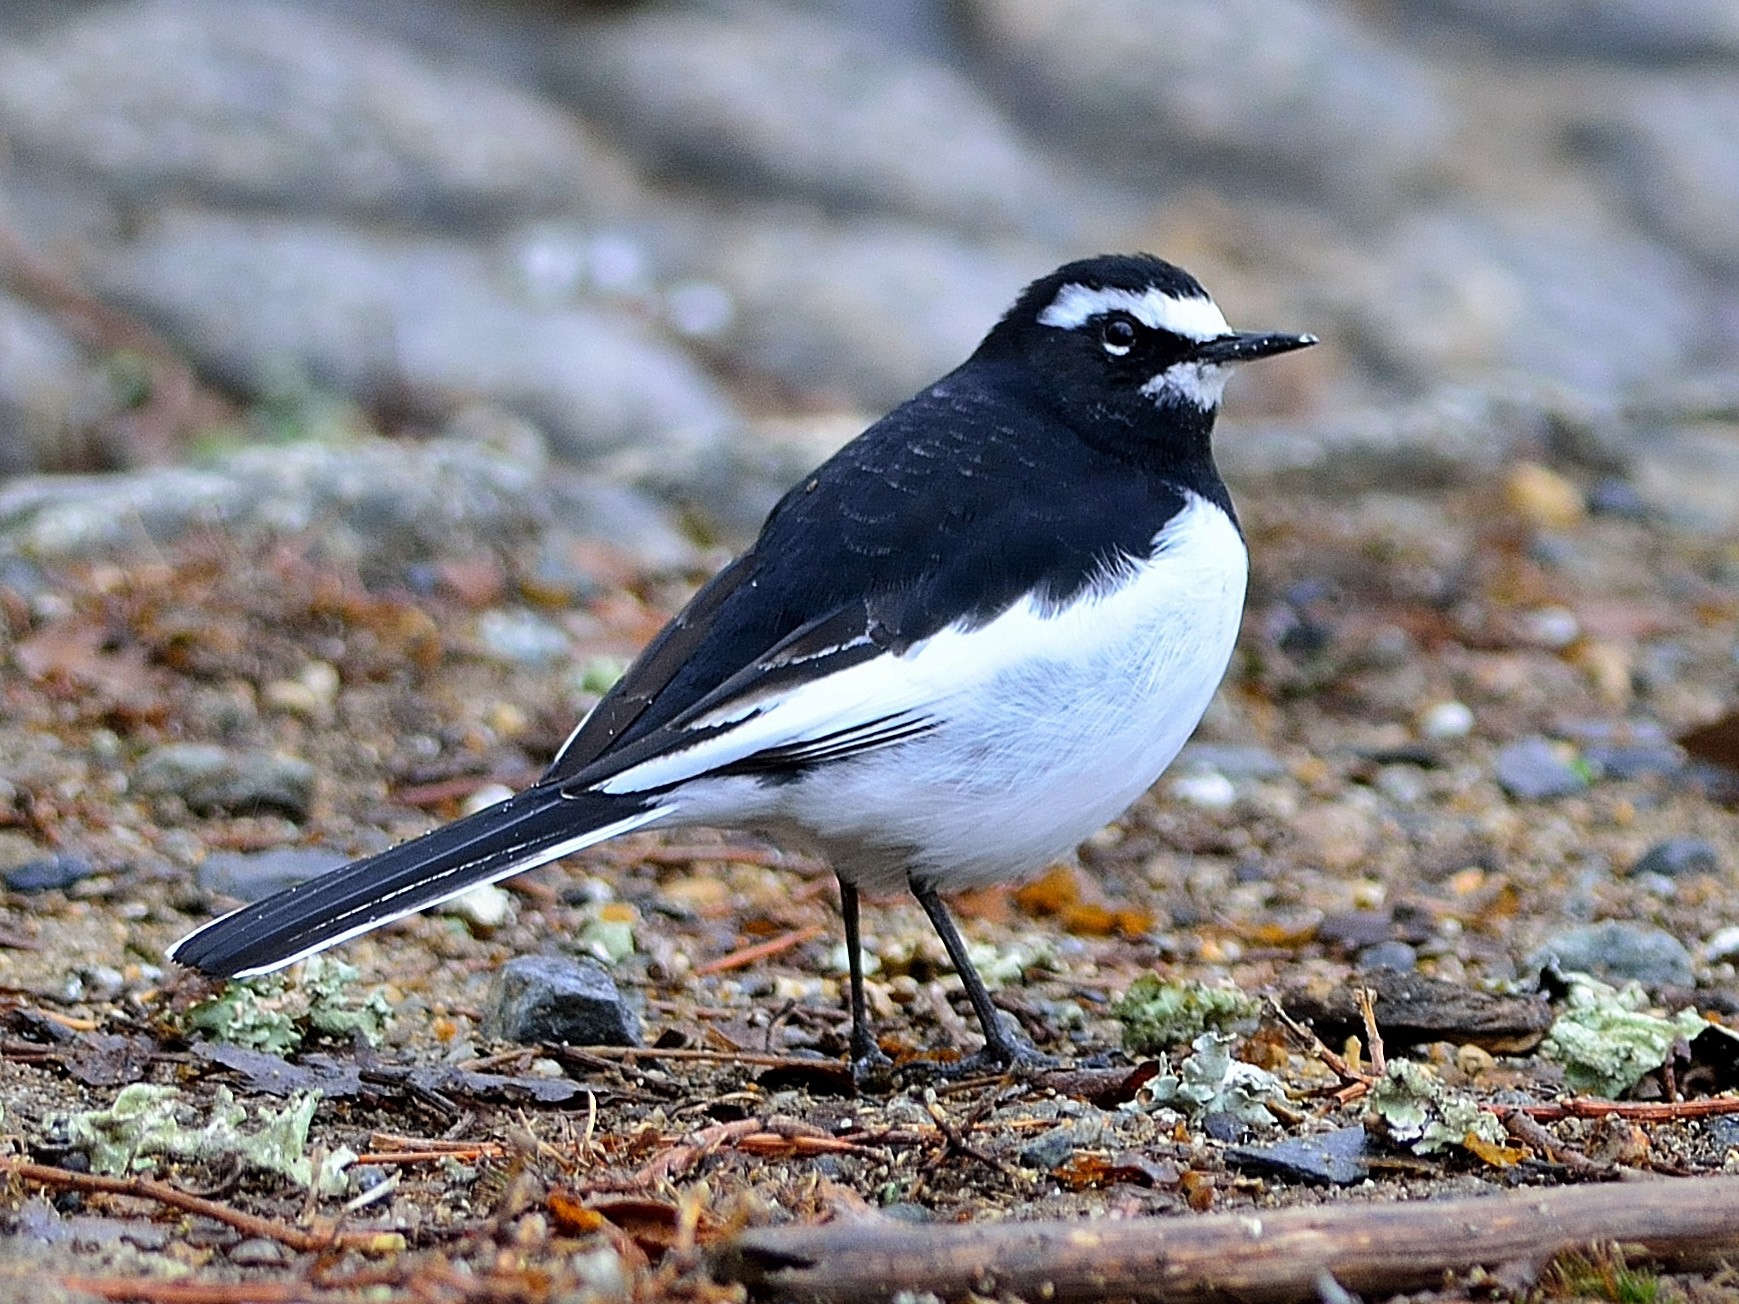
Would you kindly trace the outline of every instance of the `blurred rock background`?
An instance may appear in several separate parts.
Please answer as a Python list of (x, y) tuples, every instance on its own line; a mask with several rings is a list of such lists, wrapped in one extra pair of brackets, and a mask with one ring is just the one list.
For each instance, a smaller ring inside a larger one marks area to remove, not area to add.
[(739, 541), (786, 482), (891, 404), (958, 363), (1026, 280), (1082, 253), (1140, 247), (1177, 260), (1201, 276), (1236, 325), (1316, 331), (1326, 347), (1236, 383), (1220, 447), (1233, 484), (1414, 491), (1487, 474), (1517, 455), (1579, 464), (1627, 502), (1700, 529), (1739, 524), (1739, 0), (807, 0), (692, 0), (654, 4), (537, 0), (7, 0), (0, 8), (0, 473), (0, 554), (44, 557), (169, 537), (205, 521), (321, 531), (390, 578), (452, 544), (524, 542), (553, 521), (668, 563), (697, 536)]

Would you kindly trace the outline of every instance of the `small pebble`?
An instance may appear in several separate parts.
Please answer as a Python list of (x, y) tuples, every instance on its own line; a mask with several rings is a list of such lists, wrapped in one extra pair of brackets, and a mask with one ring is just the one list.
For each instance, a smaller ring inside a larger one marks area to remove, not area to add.
[(497, 929), (507, 922), (513, 913), (513, 902), (509, 893), (492, 884), (480, 884), (445, 902), (441, 907), (441, 913), (463, 919), (475, 927), (487, 931)]
[(1201, 1121), (1202, 1130), (1209, 1139), (1228, 1144), (1242, 1140), (1249, 1130), (1245, 1124), (1235, 1115), (1226, 1111), (1213, 1111), (1204, 1115)]
[(1061, 1166), (1074, 1154), (1076, 1147), (1074, 1128), (1062, 1127), (1042, 1134), (1031, 1141), (1020, 1150), (1018, 1157), (1022, 1167), (1048, 1172)]
[(194, 869), (194, 883), (203, 893), (252, 902), (297, 885), (346, 863), (348, 857), (334, 850), (315, 847), (283, 847), (254, 852), (215, 851), (210, 854)]
[(1739, 958), (1739, 925), (1730, 925), (1720, 929), (1708, 939), (1703, 948), (1703, 957), (1712, 964)]
[(1520, 800), (1542, 801), (1583, 792), (1588, 786), (1586, 775), (1572, 761), (1567, 748), (1562, 749), (1544, 737), (1531, 736), (1506, 745), (1497, 754), (1495, 770), (1496, 779), (1509, 795)]
[(532, 955), (516, 957), (498, 970), (488, 996), (480, 1032), (484, 1038), (522, 1043), (563, 1042), (573, 1045), (642, 1045), (641, 1020), (626, 1004), (609, 973), (598, 963), (586, 957)]
[(1395, 802), (1405, 805), (1416, 804), (1426, 796), (1428, 790), (1425, 776), (1417, 766), (1400, 764), (1384, 765), (1376, 774), (1375, 785), (1378, 790)]
[(245, 1267), (274, 1267), (284, 1265), (290, 1258), (289, 1251), (279, 1243), (262, 1237), (252, 1237), (239, 1242), (228, 1251), (227, 1257), (232, 1264)]
[(485, 612), (478, 618), (476, 627), (478, 639), (485, 654), (504, 664), (536, 667), (547, 665), (567, 655), (571, 649), (567, 634), (554, 624), (531, 612), (518, 610), (500, 609)]
[(131, 779), (133, 790), (147, 797), (179, 797), (188, 809), (201, 816), (219, 813), (242, 815), (280, 814), (297, 821), (306, 817), (314, 795), (317, 775), (312, 765), (298, 758), (260, 749), (234, 750), (212, 743), (189, 743), (164, 744), (147, 753), (135, 766)]
[(1581, 635), (1580, 624), (1574, 612), (1561, 606), (1547, 606), (1527, 613), (1523, 618), (1525, 634), (1528, 640), (1535, 645), (1552, 650), (1560, 650), (1569, 646)]
[(1417, 953), (1411, 945), (1397, 940), (1384, 940), (1359, 951), (1356, 958), (1356, 968), (1362, 971), (1377, 970), (1389, 970), (1403, 972), (1413, 972), (1417, 966)]
[(55, 890), (65, 890), (93, 873), (92, 864), (82, 857), (70, 854), (56, 854), (27, 862), (7, 869), (1, 877), (9, 890), (26, 894)]
[(1180, 754), (1177, 763), (1181, 770), (1196, 772), (1214, 772), (1232, 779), (1269, 779), (1283, 777), (1287, 769), (1281, 758), (1268, 748), (1257, 745), (1205, 742), (1188, 743)]
[(1706, 839), (1688, 836), (1678, 836), (1666, 839), (1652, 846), (1628, 871), (1633, 875), (1651, 874), (1671, 879), (1720, 872), (1721, 858), (1718, 849)]
[(1505, 499), (1510, 508), (1529, 524), (1538, 528), (1561, 529), (1577, 524), (1584, 516), (1584, 498), (1576, 485), (1556, 472), (1538, 463), (1523, 461), (1512, 467), (1504, 483)]
[(1326, 1185), (1347, 1186), (1364, 1181), (1369, 1174), (1367, 1132), (1361, 1124), (1325, 1133), (1284, 1140), (1273, 1145), (1232, 1149), (1226, 1152), (1227, 1162), (1235, 1167), (1273, 1174), (1284, 1180)]
[(1627, 480), (1610, 476), (1594, 483), (1587, 493), (1587, 508), (1593, 515), (1630, 520), (1643, 520), (1648, 514), (1647, 504), (1638, 489)]
[(1547, 940), (1529, 959), (1529, 966), (1543, 966), (1554, 957), (1561, 970), (1587, 973), (1608, 983), (1635, 981), (1646, 987), (1689, 986), (1695, 982), (1691, 956), (1681, 941), (1661, 929), (1617, 920), (1573, 927)]
[(1460, 701), (1448, 700), (1433, 704), (1422, 713), (1420, 719), (1420, 732), (1427, 738), (1438, 740), (1449, 740), (1462, 738), (1471, 733), (1474, 725), (1474, 717), (1471, 709)]
[(1237, 798), (1235, 786), (1225, 775), (1211, 769), (1179, 775), (1170, 782), (1171, 794), (1179, 800), (1206, 810), (1225, 811), (1235, 805)]
[(484, 785), (469, 795), (461, 805), (462, 814), (468, 815), (476, 813), (505, 801), (513, 795), (513, 789), (503, 784), (496, 783)]

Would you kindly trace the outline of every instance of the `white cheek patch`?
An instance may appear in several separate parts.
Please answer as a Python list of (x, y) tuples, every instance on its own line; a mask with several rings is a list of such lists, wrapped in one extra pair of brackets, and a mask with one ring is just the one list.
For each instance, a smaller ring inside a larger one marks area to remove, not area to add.
[(1187, 403), (1204, 411), (1211, 411), (1219, 406), (1231, 370), (1227, 366), (1200, 362), (1183, 362), (1174, 364), (1145, 383), (1139, 391), (1161, 405), (1169, 400)]
[(1067, 284), (1038, 317), (1040, 324), (1065, 329), (1075, 329), (1096, 317), (1115, 311), (1125, 312), (1148, 327), (1200, 342), (1230, 334), (1230, 328), (1217, 306), (1208, 298), (1177, 297), (1154, 288), (1138, 291), (1111, 287), (1095, 288), (1080, 284)]

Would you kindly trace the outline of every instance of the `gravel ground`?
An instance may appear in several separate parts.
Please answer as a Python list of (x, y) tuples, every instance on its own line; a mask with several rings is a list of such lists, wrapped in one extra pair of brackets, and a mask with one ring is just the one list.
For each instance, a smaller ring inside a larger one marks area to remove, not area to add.
[[(1442, 497), (1243, 500), (1256, 571), (1239, 659), (1197, 742), (1150, 797), (1039, 883), (957, 901), (999, 998), (1043, 1047), (1089, 1072), (1019, 1081), (949, 1078), (935, 1065), (975, 1046), (971, 1013), (914, 903), (880, 902), (866, 916), (872, 1002), (897, 1079), (859, 1096), (833, 1064), (844, 1049), (843, 954), (826, 866), (740, 835), (632, 836), (507, 884), (506, 897), (404, 921), (344, 947), (352, 994), (380, 991), (392, 1015), (380, 1046), (311, 1043), (289, 1059), (322, 1087), (309, 1145), (370, 1155), (331, 1196), (206, 1157), (158, 1161), (152, 1175), (291, 1229), (373, 1194), (344, 1224), (403, 1232), (402, 1254), (297, 1252), (278, 1237), (123, 1197), (11, 1181), (0, 1205), (0, 1287), (54, 1298), (77, 1250), (67, 1298), (117, 1276), (149, 1279), (133, 1297), (171, 1299), (174, 1280), (238, 1284), (230, 1298), (362, 1298), (367, 1289), (432, 1299), (724, 1297), (693, 1252), (747, 1224), (868, 1214), (939, 1220), (1171, 1214), (1482, 1191), (1600, 1176), (1722, 1172), (1739, 1137), (1731, 1117), (1672, 1116), (1659, 1073), (1631, 1093), (1657, 1102), (1653, 1117), (1548, 1120), (1549, 1136), (1420, 1154), (1372, 1130), (1361, 1178), (1333, 1187), (1249, 1164), (1236, 1151), (1362, 1124), (1364, 1043), (1348, 1066), (1262, 1015), (1238, 1027), (1237, 1056), (1277, 1076), (1290, 1100), (1258, 1121), (1162, 1108), (1136, 1091), (1113, 1002), (1142, 973), (1232, 986), (1253, 996), (1345, 987), (1359, 964), (1409, 969), (1471, 994), (1531, 993), (1543, 947), (1563, 955), (1586, 924), (1614, 921), (1585, 962), (1642, 982), (1659, 1008), (1732, 1021), (1738, 1002), (1732, 782), (1672, 740), (1721, 716), (1733, 700), (1739, 556), (1729, 539), (1675, 531), (1626, 508), (1614, 489), (1520, 462), (1499, 483)], [(680, 602), (700, 576), (645, 573), (603, 547), (579, 555), (591, 599), (560, 607), (520, 558), (479, 555), (431, 568), (418, 594), (371, 589), (303, 537), (249, 546), (214, 532), (157, 555), (0, 575), (10, 658), (0, 730), (0, 1096), (11, 1153), (77, 1171), (90, 1153), (69, 1139), (68, 1115), (110, 1105), (126, 1082), (162, 1083), (209, 1111), (221, 1086), (250, 1108), (282, 1105), (264, 1060), (222, 1062), (184, 1023), (202, 988), (162, 969), (162, 948), (228, 899), (203, 886), (222, 862), (265, 873), (285, 847), (366, 853), (534, 775), (602, 681)], [(515, 954), (600, 953), (662, 1056), (484, 1042), (492, 973)], [(1533, 1049), (1450, 1032), (1404, 1052), (1475, 1101), (1546, 1104), (1566, 1094), (1563, 1069)], [(1445, 1290), (1619, 1298), (1608, 1271)], [(1647, 1287), (1715, 1299), (1722, 1277), (1648, 1278)], [(189, 776), (187, 743), (210, 744), (228, 787)]]

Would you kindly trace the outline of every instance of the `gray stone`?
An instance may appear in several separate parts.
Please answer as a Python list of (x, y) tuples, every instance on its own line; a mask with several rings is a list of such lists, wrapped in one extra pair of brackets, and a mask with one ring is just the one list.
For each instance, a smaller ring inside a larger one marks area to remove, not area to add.
[(1049, 1171), (1060, 1166), (1074, 1154), (1077, 1142), (1075, 1128), (1061, 1127), (1041, 1134), (1025, 1145), (1019, 1152), (1019, 1162), (1023, 1167), (1043, 1171)]
[(0, 46), (0, 129), (21, 153), (96, 174), (116, 197), (136, 201), (170, 194), (298, 209), (468, 223), (555, 210), (616, 209), (636, 192), (627, 170), (558, 107), (296, 5), (258, 0), (142, 0), (89, 10), (32, 41)]
[(1488, 482), (1516, 457), (1567, 439), (1575, 440), (1577, 461), (1603, 461), (1625, 436), (1608, 411), (1558, 387), (1487, 382), (1476, 385), (1438, 386), (1422, 398), (1407, 403), (1350, 407), (1299, 420), (1242, 423), (1233, 416), (1215, 447), (1218, 459), (1232, 482), (1339, 496), (1374, 490), (1413, 494), (1434, 489)]
[(194, 882), (201, 892), (248, 902), (253, 902), (295, 886), (345, 864), (349, 858), (341, 853), (320, 847), (283, 847), (254, 852), (214, 851), (194, 869)]
[(731, 324), (703, 345), (728, 366), (766, 375), (806, 393), (862, 404), (874, 415), (900, 402), (963, 362), (1026, 284), (1058, 263), (1054, 252), (1036, 247), (988, 247), (899, 221), (867, 219), (833, 224), (768, 213), (756, 221), (718, 223), (696, 239), (693, 269), (728, 291), (736, 308)]
[(347, 446), (308, 444), (242, 450), (201, 468), (164, 468), (96, 476), (19, 479), (0, 485), (0, 553), (46, 560), (91, 557), (174, 539), (193, 529), (219, 527), (242, 539), (318, 532), (317, 545), (325, 555), (355, 563), (367, 576), (400, 581), (403, 568), (416, 559), (462, 555), (483, 548), (510, 548), (533, 538), (546, 521), (540, 487), (548, 473), (542, 461), (451, 441), (411, 445), (378, 439)]
[(1651, 514), (1679, 529), (1725, 536), (1739, 527), (1739, 443), (1734, 440), (1731, 425), (1712, 423), (1668, 428), (1639, 443), (1634, 457), (1634, 482), (1638, 492)]
[(1094, 188), (1066, 185), (977, 89), (950, 67), (886, 44), (870, 32), (777, 5), (749, 3), (718, 13), (656, 7), (616, 21), (580, 25), (559, 58), (557, 85), (592, 115), (609, 123), (643, 162), (661, 172), (705, 180), (761, 195), (799, 198), (838, 211), (892, 211), (973, 231), (1044, 232), (1060, 238), (1076, 233), (1069, 216)]
[(1373, 366), (1427, 386), (1511, 373), (1560, 384), (1598, 399), (1614, 400), (1632, 386), (1686, 370), (1706, 343), (1712, 322), (1710, 297), (1695, 270), (1667, 248), (1592, 215), (1556, 213), (1539, 218), (1503, 212), (1433, 209), (1401, 222), (1368, 265), (1372, 274), (1347, 326)]
[(1297, 1138), (1289, 1138), (1271, 1145), (1231, 1148), (1226, 1153), (1226, 1161), (1234, 1167), (1265, 1173), (1283, 1180), (1322, 1185), (1347, 1186), (1364, 1181), (1369, 1175), (1368, 1137), (1363, 1126), (1350, 1126), (1326, 1133)]
[(1621, 921), (1607, 921), (1571, 928), (1545, 941), (1528, 960), (1529, 967), (1543, 967), (1554, 960), (1561, 971), (1586, 973), (1613, 984), (1634, 981), (1648, 987), (1689, 986), (1695, 983), (1691, 955), (1683, 943), (1662, 929)]
[(1719, 873), (1722, 863), (1722, 856), (1714, 844), (1704, 838), (1689, 836), (1678, 836), (1668, 838), (1654, 845), (1629, 868), (1630, 875), (1652, 874), (1671, 879)]
[(305, 818), (314, 794), (316, 775), (314, 767), (302, 759), (262, 750), (234, 750), (214, 744), (188, 742), (161, 745), (144, 755), (133, 769), (130, 783), (134, 792), (147, 797), (178, 797), (195, 815), (278, 813), (296, 821)]
[(437, 423), (478, 399), (522, 415), (547, 433), (556, 452), (579, 460), (617, 453), (670, 475), (737, 421), (720, 388), (695, 364), (626, 312), (593, 305), (540, 302), (509, 269), (476, 248), (445, 240), (371, 234), (340, 226), (188, 214), (156, 226), (137, 243), (112, 254), (97, 271), (104, 290), (179, 341), (217, 379), (243, 392), (270, 395), (299, 380), (367, 402), (383, 401)]
[[(1649, 227), (1692, 256), (1729, 274), (1739, 273), (1739, 85), (1729, 70), (1699, 74), (1678, 71), (1640, 84), (1601, 103), (1582, 136), (1599, 167), (1599, 175), (1613, 185)], [(1739, 21), (1733, 27), (1735, 45), (1739, 47)]]
[(1566, 758), (1550, 740), (1539, 736), (1531, 736), (1506, 745), (1499, 750), (1495, 766), (1495, 778), (1509, 795), (1520, 800), (1541, 801), (1573, 795), (1586, 789), (1589, 784), (1583, 771)]
[(89, 861), (80, 856), (72, 854), (55, 854), (6, 869), (0, 879), (9, 890), (26, 894), (54, 890), (65, 890), (90, 875), (94, 869)]
[(1384, 940), (1360, 950), (1356, 958), (1356, 966), (1360, 971), (1383, 970), (1410, 972), (1416, 969), (1418, 957), (1415, 948), (1407, 943), (1395, 940)]
[(1227, 743), (1193, 740), (1185, 745), (1174, 764), (1175, 768), (1212, 770), (1232, 780), (1254, 780), (1278, 778), (1286, 774), (1286, 766), (1283, 760), (1271, 750), (1260, 745)]
[(572, 641), (560, 627), (532, 612), (515, 609), (493, 609), (478, 616), (476, 630), (480, 648), (484, 654), (502, 663), (511, 665), (544, 666), (572, 653)]
[(1343, 205), (1365, 217), (1400, 204), (1406, 184), (1430, 175), (1447, 156), (1450, 117), (1424, 68), (1383, 43), (1342, 8), (1299, 0), (1173, 0), (1160, 8), (1148, 0), (970, 0), (966, 8), (973, 33), (1002, 68), (1015, 74), (1002, 82), (1031, 114), (1068, 130), (1077, 148), (1150, 185), (1193, 171), (1223, 181), (1233, 176), (1269, 192), (1307, 185), (1329, 203)]
[(1698, 57), (1739, 55), (1739, 12), (1729, 0), (1529, 0), (1407, 0), (1403, 8), (1426, 20), (1448, 20), (1482, 33), (1503, 53), (1521, 50), (1558, 60), (1567, 56), (1588, 55), (1631, 60), (1667, 60)]
[(606, 968), (588, 957), (533, 955), (513, 958), (499, 969), (491, 986), (480, 1031), (485, 1038), (525, 1043), (562, 1042), (572, 1045), (642, 1045), (640, 1018), (627, 1006)]

